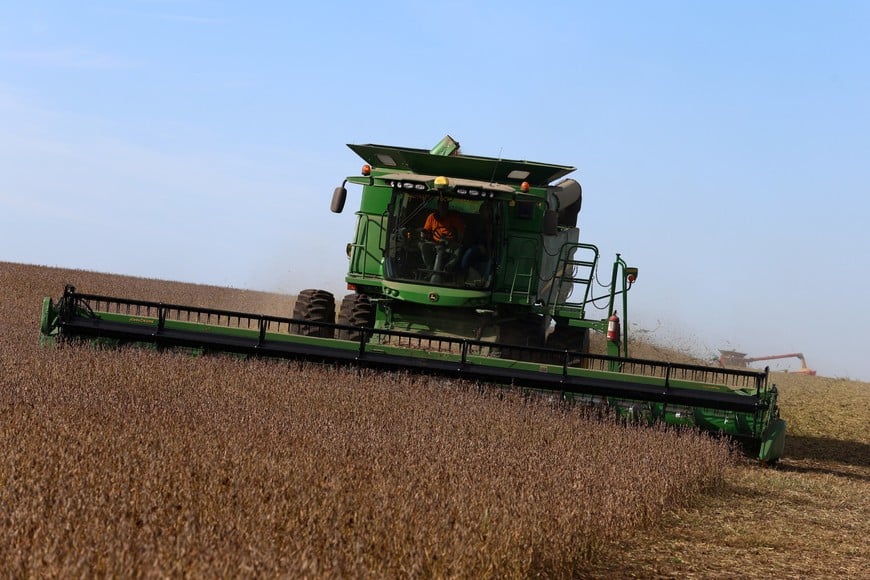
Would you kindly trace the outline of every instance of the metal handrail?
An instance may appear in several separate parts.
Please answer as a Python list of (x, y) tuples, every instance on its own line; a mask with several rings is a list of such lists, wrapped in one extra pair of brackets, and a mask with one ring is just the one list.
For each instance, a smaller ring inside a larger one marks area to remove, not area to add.
[(230, 328), (249, 329), (260, 337), (258, 343), (263, 343), (267, 331), (282, 334), (290, 334), (302, 327), (329, 328), (334, 336), (338, 330), (360, 331), (360, 355), (376, 345), (387, 345), (450, 355), (460, 355), (460, 364), (466, 364), (468, 356), (498, 357), (505, 348), (524, 355), (517, 360), (547, 361), (548, 365), (561, 366), (566, 377), (569, 368), (606, 372), (616, 367), (623, 374), (666, 379), (668, 383), (682, 381), (754, 391), (760, 395), (768, 390), (768, 373), (760, 371), (688, 364), (586, 353), (578, 351), (516, 345), (446, 336), (435, 336), (396, 330), (363, 328), (339, 324), (234, 311), (78, 293), (67, 288), (62, 299), (61, 326), (74, 324), (75, 320), (90, 320), (99, 319), (100, 314), (119, 314), (143, 319), (130, 324), (144, 325), (153, 321), (156, 334), (165, 330), (166, 321), (177, 321)]
[[(559, 308), (568, 307), (579, 308), (581, 315), (585, 315), (586, 308), (591, 290), (591, 285), (599, 258), (599, 251), (597, 247), (591, 244), (571, 242), (563, 244), (560, 249), (559, 256), (553, 278), (559, 282), (551, 285), (548, 301), (550, 307), (549, 314), (554, 315)], [(574, 289), (578, 284), (584, 287), (583, 297), (581, 302), (557, 301), (564, 283), (571, 283), (571, 289), (568, 293), (566, 298), (573, 295)], [(565, 275), (569, 265), (573, 267), (578, 266), (588, 268), (588, 277), (576, 277), (576, 271), (572, 269), (571, 276)], [(592, 260), (574, 260), (574, 252), (579, 249), (591, 251), (593, 255)]]
[[(366, 277), (367, 266), (370, 259), (375, 261), (375, 263), (380, 263), (380, 257), (366, 251), (370, 229), (370, 224), (366, 223), (366, 227), (361, 227), (364, 222), (372, 222), (376, 224), (379, 232), (378, 244), (382, 256), (385, 246), (385, 228), (381, 227), (383, 222), (379, 222), (370, 215), (363, 212), (357, 212), (358, 220), (356, 231), (362, 232), (362, 239), (358, 242), (351, 242), (348, 246), (352, 249), (349, 258), (350, 261), (348, 274), (350, 275)], [(380, 216), (380, 220), (386, 220), (387, 216), (385, 213)], [(361, 256), (357, 255), (358, 250), (362, 252)]]

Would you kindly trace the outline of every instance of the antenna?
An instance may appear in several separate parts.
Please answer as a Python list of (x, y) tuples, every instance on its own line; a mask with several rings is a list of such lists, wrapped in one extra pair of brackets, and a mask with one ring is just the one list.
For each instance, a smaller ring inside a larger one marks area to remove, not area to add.
[(498, 168), (498, 166), (502, 158), (503, 146), (499, 148), (499, 151), (496, 164), (494, 166), (493, 171), (491, 175), (490, 181), (490, 185), (494, 183), (494, 178)]

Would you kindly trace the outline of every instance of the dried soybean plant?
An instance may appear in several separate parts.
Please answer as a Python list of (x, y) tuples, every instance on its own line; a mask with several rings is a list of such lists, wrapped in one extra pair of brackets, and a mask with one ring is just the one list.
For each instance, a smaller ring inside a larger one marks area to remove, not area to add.
[[(216, 357), (193, 357), (131, 349), (116, 351), (68, 345), (48, 351), (36, 347), (34, 302), (64, 284), (64, 271), (3, 265), (3, 280), (17, 298), (3, 307), (2, 377), (0, 439), (1, 566), (15, 576), (128, 575), (450, 576), (479, 577), (577, 576), (608, 545), (650, 525), (669, 509), (690, 504), (700, 492), (718, 486), (731, 456), (726, 444), (695, 433), (627, 426), (501, 390), (411, 375), (383, 374), (318, 365)], [(187, 286), (79, 273), (80, 278), (106, 292), (129, 294), (128, 284), (181, 301)]]

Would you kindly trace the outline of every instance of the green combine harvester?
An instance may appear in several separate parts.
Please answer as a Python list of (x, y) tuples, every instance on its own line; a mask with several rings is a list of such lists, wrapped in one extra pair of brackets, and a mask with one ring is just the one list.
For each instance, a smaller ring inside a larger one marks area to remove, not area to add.
[[(348, 182), (363, 189), (353, 240), (347, 244), (349, 292), (338, 305), (333, 294), (316, 288), (300, 291), (291, 317), (287, 318), (79, 293), (69, 285), (58, 300), (44, 299), (40, 339), (44, 345), (60, 340), (87, 340), (108, 345), (142, 344), (168, 348), (347, 364), (391, 371), (412, 371), (516, 387), (583, 404), (608, 407), (628, 420), (692, 427), (732, 437), (763, 462), (773, 463), (783, 455), (786, 424), (779, 416), (776, 389), (765, 372), (630, 358), (628, 324), (621, 324), (617, 311), (626, 319), (628, 293), (639, 273), (616, 254), (608, 284), (595, 292), (599, 255), (597, 246), (580, 242), (577, 221), (583, 199), (579, 182), (565, 177), (574, 167), (460, 154), (458, 143), (448, 136), (431, 150), (375, 145), (349, 145), (364, 161), (360, 175), (348, 177), (334, 192), (330, 209), (338, 214), (345, 206)], [(591, 332), (602, 336), (607, 352), (590, 352)]]

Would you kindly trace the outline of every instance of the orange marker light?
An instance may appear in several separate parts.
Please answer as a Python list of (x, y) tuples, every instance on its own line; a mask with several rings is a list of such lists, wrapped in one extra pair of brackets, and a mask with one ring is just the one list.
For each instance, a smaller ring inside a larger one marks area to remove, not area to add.
[(369, 176), (371, 172), (371, 166), (367, 164), (366, 164), (362, 166), (361, 172), (363, 176)]
[(524, 193), (528, 193), (530, 189), (530, 185), (527, 181), (523, 181), (520, 186), (520, 190)]

